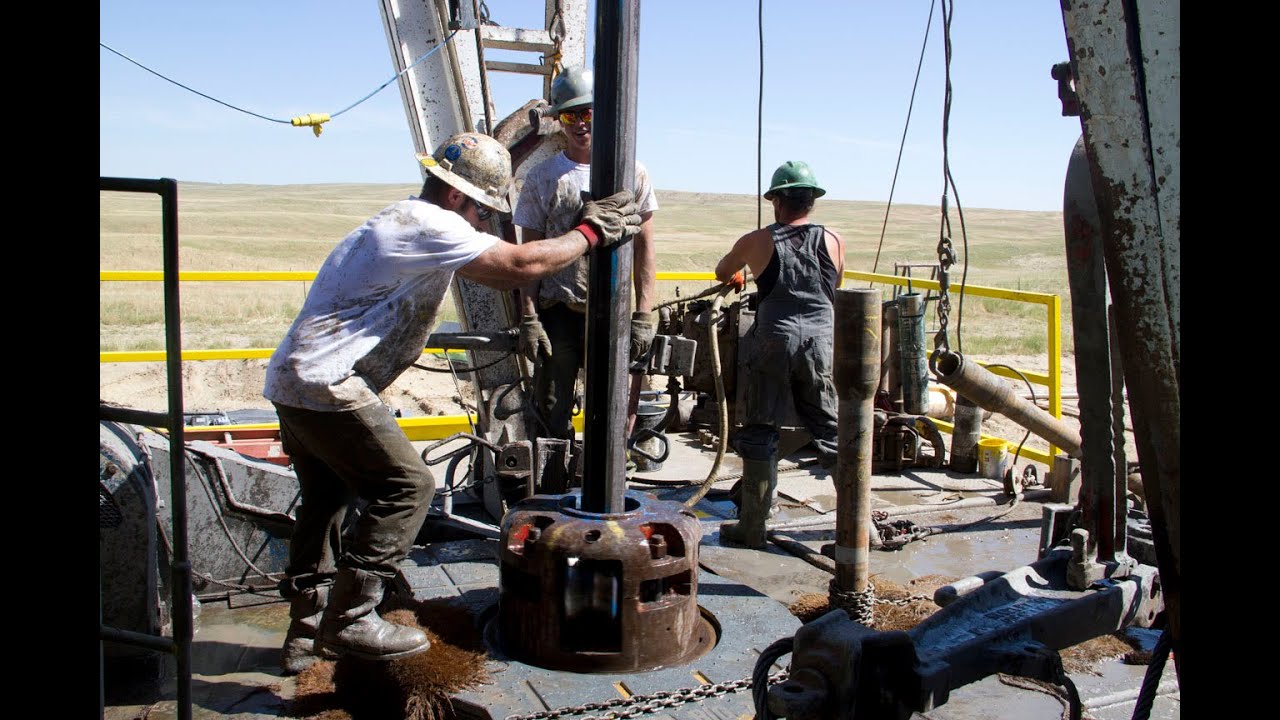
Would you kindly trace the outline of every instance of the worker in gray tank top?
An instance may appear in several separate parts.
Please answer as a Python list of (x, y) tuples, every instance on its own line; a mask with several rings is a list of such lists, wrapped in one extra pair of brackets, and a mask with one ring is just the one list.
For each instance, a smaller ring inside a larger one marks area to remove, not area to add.
[(834, 467), (837, 455), (837, 400), (832, 374), (834, 292), (842, 279), (844, 247), (840, 234), (808, 220), (816, 199), (824, 195), (806, 162), (788, 161), (776, 170), (764, 198), (772, 203), (775, 223), (742, 236), (716, 266), (716, 278), (740, 288), (746, 283), (741, 269), (748, 266), (758, 285), (759, 299), (755, 323), (748, 333), (754, 345), (747, 361), (745, 400), (746, 421), (735, 445), (743, 460), (739, 520), (721, 525), (721, 538), (761, 550), (766, 545), (765, 524), (777, 485), (778, 417), (782, 416), (788, 392), (801, 419), (809, 431), (823, 467)]

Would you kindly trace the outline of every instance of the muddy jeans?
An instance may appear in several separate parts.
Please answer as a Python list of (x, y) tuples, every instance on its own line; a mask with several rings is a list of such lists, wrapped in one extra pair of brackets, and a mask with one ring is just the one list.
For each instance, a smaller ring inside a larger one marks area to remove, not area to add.
[(751, 354), (747, 362), (746, 413), (744, 428), (738, 439), (739, 452), (752, 459), (772, 458), (778, 440), (777, 419), (785, 414), (786, 400), (789, 394), (799, 417), (809, 432), (824, 466), (834, 466), (837, 455), (838, 436), (836, 394), (832, 377), (833, 338), (825, 335), (798, 337), (792, 335), (760, 334), (755, 336)]
[[(290, 562), (286, 571), (287, 579), (280, 584), (283, 593), (329, 582), (339, 566), (365, 570), (390, 578), (395, 576), (398, 563), (406, 556), (426, 517), (435, 489), (434, 479), (425, 464), (386, 407), (377, 403), (353, 411), (317, 412), (276, 404), (284, 450), (290, 457), (300, 485), (301, 499), (290, 547)], [(349, 546), (342, 546), (341, 526), (349, 505), (358, 497), (369, 503), (355, 524)]]
[(552, 354), (550, 358), (541, 356), (534, 374), (534, 398), (536, 406), (549, 429), (537, 428), (537, 436), (570, 439), (574, 437), (572, 418), (577, 376), (584, 362), (586, 317), (562, 304), (539, 309), (539, 318), (551, 344)]

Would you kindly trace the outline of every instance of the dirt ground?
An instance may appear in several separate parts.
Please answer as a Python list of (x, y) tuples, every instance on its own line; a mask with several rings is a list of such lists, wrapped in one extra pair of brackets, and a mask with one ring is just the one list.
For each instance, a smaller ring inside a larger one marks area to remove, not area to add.
[[(191, 361), (183, 365), (184, 404), (188, 413), (255, 409), (272, 410), (272, 405), (261, 395), (267, 360), (243, 360)], [(406, 417), (462, 414), (464, 406), (474, 409), (474, 393), (471, 384), (460, 378), (457, 384), (442, 357), (424, 355), (419, 364), (436, 369), (438, 373), (411, 367), (382, 394), (383, 402)], [(164, 363), (106, 363), (100, 365), (100, 400), (114, 404), (145, 410), (162, 411), (168, 409)], [(1072, 358), (1068, 357), (1062, 362), (1063, 423), (1077, 431), (1079, 427), (1075, 367)], [(1018, 442), (1027, 431), (1000, 414), (991, 414), (984, 418), (983, 432)], [(1043, 356), (1010, 356), (977, 356), (982, 363), (1002, 363), (1022, 370), (1047, 371), (1047, 359)], [(1137, 461), (1136, 447), (1133, 441), (1131, 420), (1127, 420), (1126, 453), (1130, 461)], [(1033, 434), (1027, 441), (1028, 446), (1046, 451), (1047, 443)], [(1042, 406), (1046, 388), (1036, 387)], [(1020, 391), (1025, 393), (1025, 383), (1010, 381)], [(651, 382), (651, 387), (665, 387), (665, 382)]]

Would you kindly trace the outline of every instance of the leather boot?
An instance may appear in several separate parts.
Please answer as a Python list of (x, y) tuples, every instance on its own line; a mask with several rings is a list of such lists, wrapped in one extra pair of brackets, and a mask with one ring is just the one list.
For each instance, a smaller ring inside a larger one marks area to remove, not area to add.
[(281, 667), (285, 674), (290, 675), (297, 674), (314, 663), (318, 656), (314, 645), (317, 632), (323, 612), (326, 608), (331, 586), (326, 584), (305, 590), (292, 598), (290, 609), (291, 622), (287, 630), (282, 650)]
[(721, 539), (758, 550), (765, 549), (767, 542), (765, 525), (777, 483), (776, 463), (772, 460), (758, 460), (744, 458), (741, 497), (742, 503), (738, 521), (725, 522), (720, 526)]
[(340, 655), (348, 655), (367, 660), (388, 660), (406, 657), (425, 651), (431, 646), (425, 633), (417, 629), (387, 622), (377, 614), (376, 608), (383, 598), (384, 580), (381, 576), (364, 570), (340, 567), (318, 630), (316, 647)]

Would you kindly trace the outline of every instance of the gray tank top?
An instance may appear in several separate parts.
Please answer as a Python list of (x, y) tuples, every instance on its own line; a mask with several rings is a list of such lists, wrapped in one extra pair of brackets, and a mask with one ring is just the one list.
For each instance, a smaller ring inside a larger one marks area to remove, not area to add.
[(756, 321), (757, 332), (792, 335), (798, 334), (827, 335), (833, 331), (833, 307), (837, 276), (836, 267), (827, 249), (824, 226), (813, 224), (797, 226), (775, 224), (770, 226), (775, 254), (757, 282), (760, 292)]

